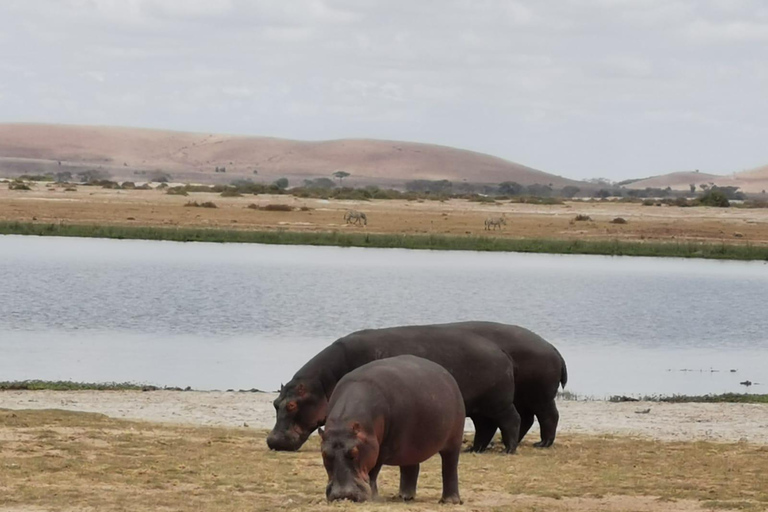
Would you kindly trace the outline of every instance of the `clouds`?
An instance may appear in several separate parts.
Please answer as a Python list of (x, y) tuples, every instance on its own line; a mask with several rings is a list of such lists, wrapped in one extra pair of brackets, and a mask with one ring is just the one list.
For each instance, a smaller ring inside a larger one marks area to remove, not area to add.
[(692, 168), (721, 173), (768, 162), (762, 149), (766, 135), (764, 91), (768, 85), (768, 11), (760, 0), (567, 0), (560, 2), (489, 0), (294, 0), (280, 3), (263, 0), (14, 0), (0, 4), (0, 85), (0, 120), (119, 124), (211, 132), (244, 133), (311, 139), (366, 137), (433, 142), (484, 151), (567, 176), (611, 175), (618, 178)]

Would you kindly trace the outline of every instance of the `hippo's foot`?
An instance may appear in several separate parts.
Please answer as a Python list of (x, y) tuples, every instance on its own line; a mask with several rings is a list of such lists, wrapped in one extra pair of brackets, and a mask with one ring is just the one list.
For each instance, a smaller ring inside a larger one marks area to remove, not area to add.
[(467, 447), (464, 451), (466, 453), (482, 453), (486, 451), (486, 448), (477, 447), (473, 446), (469, 446), (471, 447)]
[(439, 504), (446, 504), (459, 505), (464, 504), (457, 493), (456, 495), (444, 496), (439, 500)]
[(549, 440), (544, 440), (534, 443), (533, 447), (540, 448), (548, 448), (552, 446), (555, 440), (551, 439), (547, 439)]
[(513, 446), (515, 447), (507, 447), (504, 451), (504, 453), (511, 455), (512, 455), (516, 454), (517, 446)]
[(405, 493), (399, 493), (397, 497), (397, 500), (402, 501), (413, 501), (415, 498), (415, 494)]

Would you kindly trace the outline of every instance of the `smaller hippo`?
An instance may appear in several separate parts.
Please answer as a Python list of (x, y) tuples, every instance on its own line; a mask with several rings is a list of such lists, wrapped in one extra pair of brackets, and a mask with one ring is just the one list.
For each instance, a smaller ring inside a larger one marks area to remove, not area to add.
[(400, 466), (400, 482), (399, 497), (407, 501), (415, 497), (420, 464), (437, 453), (441, 454), (443, 487), (440, 503), (460, 504), (458, 484), (458, 461), (462, 446), (465, 418), (465, 405), (458, 385), (450, 373), (436, 363), (409, 354), (369, 362), (345, 375), (339, 382), (331, 396), (325, 431), (319, 429), (323, 462), (328, 475), (326, 494), (329, 501), (348, 499), (357, 502), (378, 497), (377, 478), (382, 465)]

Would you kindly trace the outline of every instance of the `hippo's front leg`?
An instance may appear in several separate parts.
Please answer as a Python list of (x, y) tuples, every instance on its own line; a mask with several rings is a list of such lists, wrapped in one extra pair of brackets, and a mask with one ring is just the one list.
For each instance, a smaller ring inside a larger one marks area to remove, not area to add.
[(418, 464), (411, 466), (400, 466), (400, 488), (398, 497), (405, 501), (410, 501), (415, 498), (420, 466)]
[(378, 492), (377, 482), (377, 478), (383, 464), (379, 463), (369, 472), (369, 481), (371, 489), (372, 495), (372, 500), (378, 500), (379, 497)]

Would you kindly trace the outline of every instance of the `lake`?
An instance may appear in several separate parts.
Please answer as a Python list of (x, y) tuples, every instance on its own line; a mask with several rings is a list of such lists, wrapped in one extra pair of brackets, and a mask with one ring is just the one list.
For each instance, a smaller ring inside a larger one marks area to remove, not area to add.
[[(30, 379), (144, 383), (207, 389), (275, 389), (317, 352), (337, 338), (362, 328), (469, 320), (487, 320), (523, 325), (557, 345), (569, 365), (569, 391), (587, 396), (753, 392), (768, 393), (768, 264), (751, 262), (556, 255), (167, 242), (9, 236), (0, 236), (0, 380)], [(748, 389), (738, 383), (747, 380), (758, 383)]]

